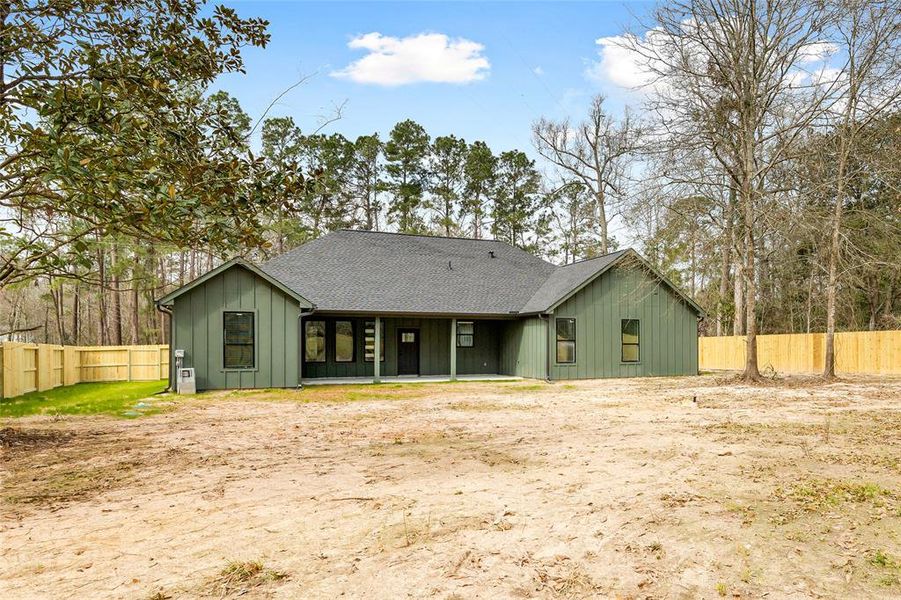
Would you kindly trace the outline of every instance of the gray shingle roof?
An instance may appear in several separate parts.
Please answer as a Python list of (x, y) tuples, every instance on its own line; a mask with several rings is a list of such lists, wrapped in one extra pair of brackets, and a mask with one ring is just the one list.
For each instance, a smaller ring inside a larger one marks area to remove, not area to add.
[(623, 250), (591, 259), (585, 260), (556, 268), (519, 311), (523, 313), (532, 313), (545, 311), (551, 306), (587, 281), (600, 271), (605, 269), (629, 250)]
[(375, 232), (342, 230), (334, 232), (298, 247), (261, 265), (261, 269), (314, 303), (317, 310), (334, 311), (503, 315), (519, 310), (557, 267), (520, 249), (499, 241), (421, 236)]
[(261, 265), (262, 270), (313, 303), (318, 311), (384, 313), (478, 315), (530, 314), (544, 312), (630, 251), (626, 250), (560, 267), (540, 259), (520, 249), (500, 241), (437, 237), (366, 231), (339, 230), (307, 243)]

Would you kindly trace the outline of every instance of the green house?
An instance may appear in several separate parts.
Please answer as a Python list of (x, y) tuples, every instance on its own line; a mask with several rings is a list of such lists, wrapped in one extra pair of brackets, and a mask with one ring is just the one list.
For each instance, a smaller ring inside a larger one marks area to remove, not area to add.
[(342, 230), (310, 242), (258, 266), (240, 259), (231, 260), (157, 301), (159, 308), (170, 314), (173, 375), (176, 364), (195, 369), (198, 389), (293, 387), (306, 383), (352, 380), (378, 381), (388, 378), (453, 378), (501, 375), (556, 380), (584, 378), (681, 375), (697, 374), (697, 324), (703, 311), (631, 249), (558, 267), (501, 241)]

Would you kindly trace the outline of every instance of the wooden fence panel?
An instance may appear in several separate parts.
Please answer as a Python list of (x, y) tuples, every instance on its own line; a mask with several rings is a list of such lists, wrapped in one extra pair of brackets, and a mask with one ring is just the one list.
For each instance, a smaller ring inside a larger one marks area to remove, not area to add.
[[(901, 374), (901, 331), (843, 332), (835, 334), (836, 373)], [(761, 370), (770, 369), (783, 373), (821, 373), (825, 364), (825, 333), (809, 334), (757, 335), (758, 365)], [(742, 336), (722, 336), (718, 337), (703, 337), (699, 339), (699, 368), (706, 370), (740, 370), (744, 369), (746, 337)]]
[(0, 398), (10, 398), (34, 391), (43, 391), (57, 387), (82, 382), (125, 381), (142, 381), (164, 379), (168, 378), (169, 354), (167, 345), (92, 347), (66, 346), (12, 342), (0, 343)]
[(34, 345), (27, 345), (22, 347), (22, 393), (26, 393), (38, 390), (38, 347), (35, 343)]
[(80, 378), (82, 382), (128, 381), (128, 349), (121, 347), (82, 347), (81, 352)]

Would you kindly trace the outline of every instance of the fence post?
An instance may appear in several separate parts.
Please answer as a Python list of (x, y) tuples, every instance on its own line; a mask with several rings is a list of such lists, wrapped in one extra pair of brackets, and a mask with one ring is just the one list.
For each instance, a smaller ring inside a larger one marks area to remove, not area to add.
[(127, 381), (132, 381), (132, 351), (130, 347), (126, 349), (126, 353), (127, 361), (126, 359), (127, 375)]

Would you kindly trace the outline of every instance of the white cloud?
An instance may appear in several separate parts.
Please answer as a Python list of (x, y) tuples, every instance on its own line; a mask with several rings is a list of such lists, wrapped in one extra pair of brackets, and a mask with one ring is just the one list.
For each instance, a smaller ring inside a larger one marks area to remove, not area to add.
[(825, 61), (839, 49), (836, 45), (830, 42), (814, 42), (805, 46), (798, 55), (798, 61), (803, 64)]
[(539, 77), (544, 75), (544, 71), (542, 67), (541, 66), (537, 66), (533, 68), (533, 72), (536, 76), (540, 76)]
[(358, 83), (392, 86), (426, 82), (462, 84), (485, 79), (490, 69), (490, 62), (483, 55), (484, 45), (462, 38), (451, 38), (441, 33), (424, 33), (401, 38), (381, 35), (378, 31), (352, 38), (347, 47), (369, 51), (367, 55), (338, 71), (331, 73), (333, 77), (348, 79)]
[(599, 37), (595, 42), (599, 47), (599, 59), (587, 67), (586, 74), (588, 78), (600, 83), (611, 83), (621, 88), (636, 90), (650, 84), (654, 78), (651, 72), (647, 67), (646, 59), (630, 48), (638, 44), (644, 44), (646, 40), (636, 40), (630, 37), (622, 36)]

